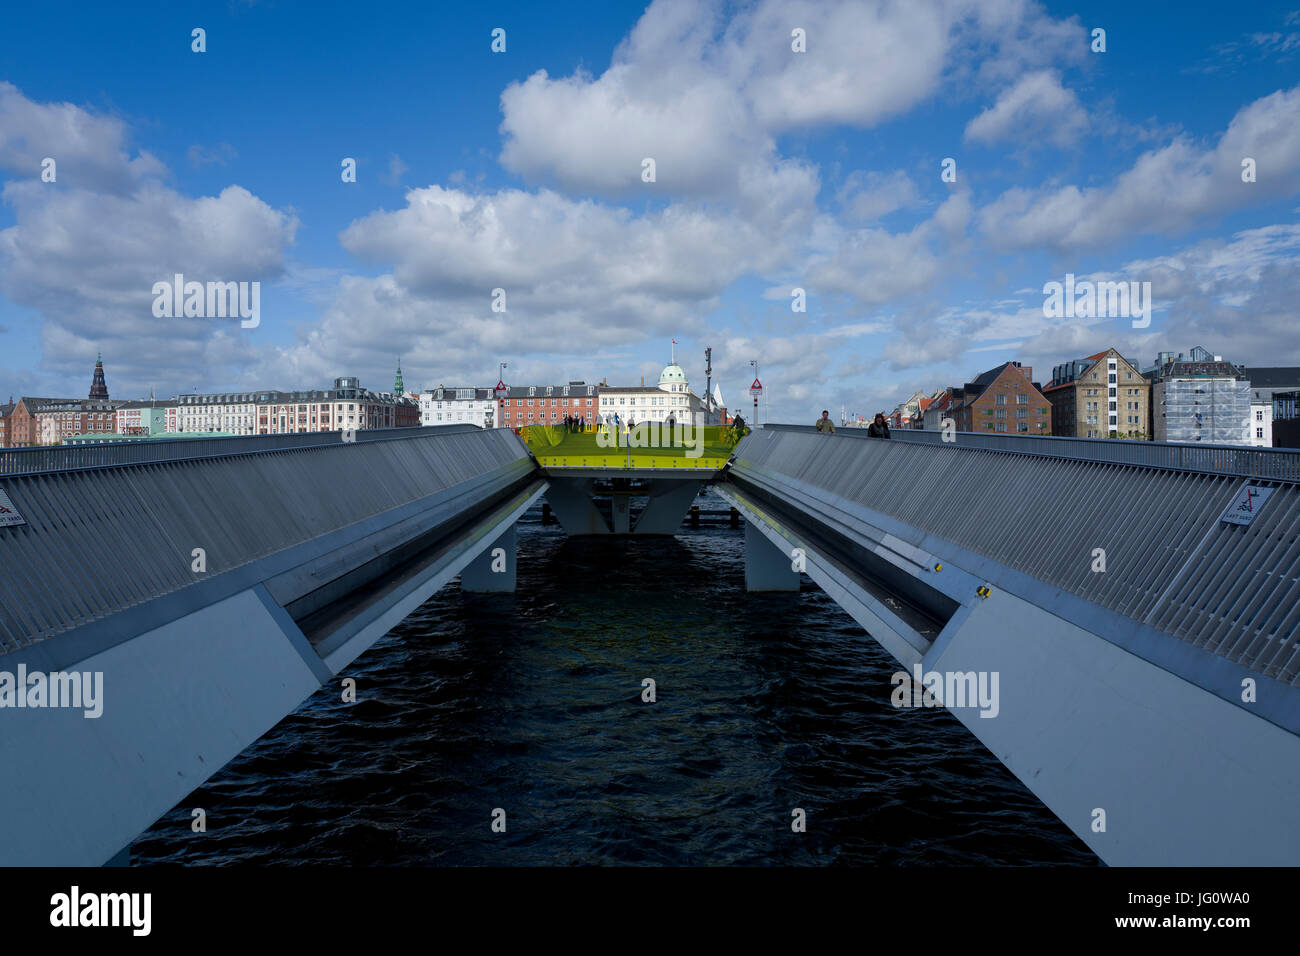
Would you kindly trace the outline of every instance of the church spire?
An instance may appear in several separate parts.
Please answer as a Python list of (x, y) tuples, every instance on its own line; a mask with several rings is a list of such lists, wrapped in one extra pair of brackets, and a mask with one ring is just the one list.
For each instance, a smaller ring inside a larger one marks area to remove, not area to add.
[(92, 383), (89, 393), (88, 398), (92, 400), (107, 400), (110, 396), (106, 385), (102, 361), (102, 352), (97, 354), (97, 361), (94, 369)]
[(397, 367), (395, 379), (394, 390), (394, 395), (401, 398), (404, 394), (404, 385), (399, 356), (397, 362)]

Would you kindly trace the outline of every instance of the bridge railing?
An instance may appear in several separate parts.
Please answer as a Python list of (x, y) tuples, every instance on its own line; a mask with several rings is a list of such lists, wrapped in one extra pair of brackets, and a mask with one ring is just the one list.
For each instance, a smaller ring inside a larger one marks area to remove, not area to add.
[[(1055, 458), (1257, 478), (1300, 481), (1300, 450), (1240, 446), (1047, 436), (956, 432), (954, 442), (944, 442), (940, 430), (897, 429), (891, 431), (891, 440)], [(865, 428), (839, 427), (834, 435), (870, 440)], [(813, 426), (770, 424), (761, 427), (768, 429), (814, 433)]]
[[(929, 535), (1048, 585), (1038, 595), (1050, 605), (1056, 591), (1066, 592), (1261, 673), (1300, 687), (1300, 539), (1300, 481), (1294, 480), (1296, 451), (1221, 447), (1142, 447), (1142, 442), (958, 434), (956, 443), (942, 443), (940, 431), (899, 431), (889, 440), (852, 436), (853, 428), (825, 437), (806, 427), (767, 426), (752, 433), (739, 447), (729, 480), (787, 496), (792, 503), (842, 509), (869, 524), (881, 517), (899, 523), (888, 530), (920, 548)], [(1233, 521), (1243, 479), (1258, 476), (1274, 482), (1268, 497), (1246, 502), (1252, 516), (1244, 523)], [(1097, 568), (1099, 552), (1108, 563)]]
[[(409, 512), (444, 495), (463, 504), (481, 503), (480, 492), (515, 485), (536, 469), (521, 441), (509, 430), (470, 426), (377, 430), (348, 444), (327, 433), (176, 442), (148, 447), (164, 457), (110, 456), (115, 460), (93, 462), (74, 456), (79, 467), (2, 476), (0, 484), (20, 522), (0, 527), (0, 578), (7, 586), (0, 604), (0, 654), (46, 639), (347, 528), (362, 536), (382, 525), (381, 515)], [(44, 452), (90, 450), (53, 448)], [(192, 563), (202, 554), (202, 570)]]
[(247, 436), (187, 438), (182, 434), (171, 437), (148, 440), (107, 442), (100, 444), (41, 446), (0, 449), (0, 477), (170, 461), (182, 461), (332, 446), (347, 443), (366, 443), (481, 430), (470, 423), (453, 425), (354, 430), (346, 440), (342, 431), (318, 432)]

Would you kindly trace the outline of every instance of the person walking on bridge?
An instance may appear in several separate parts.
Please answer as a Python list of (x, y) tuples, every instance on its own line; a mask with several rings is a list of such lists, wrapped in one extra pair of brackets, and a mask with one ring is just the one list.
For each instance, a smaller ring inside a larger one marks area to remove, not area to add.
[(823, 410), (821, 418), (816, 421), (815, 426), (819, 433), (828, 434), (834, 434), (834, 427), (833, 423), (829, 418), (829, 410)]
[(868, 426), (868, 437), (889, 439), (891, 437), (888, 423), (883, 413), (877, 413), (874, 418), (873, 422)]

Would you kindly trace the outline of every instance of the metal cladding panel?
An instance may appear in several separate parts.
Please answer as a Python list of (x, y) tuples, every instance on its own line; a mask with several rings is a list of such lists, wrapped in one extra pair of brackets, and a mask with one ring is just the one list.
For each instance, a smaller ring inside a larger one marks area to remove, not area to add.
[(260, 450), (250, 454), (172, 460), (0, 478), (0, 483), (26, 524), (0, 528), (0, 578), (7, 582), (0, 610), (0, 653), (33, 643), (195, 583), (192, 550), (205, 549), (206, 578), (447, 489), (528, 460), (527, 448), (509, 430), (469, 430), (419, 434), (405, 439)]
[[(1034, 457), (1068, 458), (1094, 462), (1105, 462), (1250, 477), (1300, 480), (1300, 452), (1291, 449), (1224, 445), (1195, 442), (1167, 442), (1080, 438), (1060, 436), (1036, 436), (990, 432), (955, 432), (955, 442), (944, 442), (942, 430), (899, 429), (892, 432), (891, 440), (913, 444), (944, 445), (1015, 453)], [(864, 428), (842, 427), (834, 436), (870, 441)], [(804, 426), (768, 425), (759, 431), (811, 433), (813, 429)]]
[(343, 431), (290, 433), (269, 435), (190, 438), (183, 433), (169, 434), (162, 438), (137, 441), (110, 441), (92, 444), (0, 448), (0, 477), (43, 472), (118, 466), (126, 464), (222, 457), (268, 451), (279, 451), (345, 444), (359, 444), (482, 430), (473, 424), (354, 430), (346, 436)]
[[(1168, 633), (1266, 675), (1300, 687), (1300, 485), (1291, 480), (1256, 481), (1272, 493), (1247, 526), (1220, 520), (1247, 483), (1246, 477), (1125, 462), (1018, 453), (968, 442), (860, 440), (780, 428), (754, 431), (738, 448), (734, 472), (741, 477), (751, 465), (793, 478), (892, 517), (1052, 585)], [(1095, 549), (1105, 550), (1105, 572), (1094, 571)]]

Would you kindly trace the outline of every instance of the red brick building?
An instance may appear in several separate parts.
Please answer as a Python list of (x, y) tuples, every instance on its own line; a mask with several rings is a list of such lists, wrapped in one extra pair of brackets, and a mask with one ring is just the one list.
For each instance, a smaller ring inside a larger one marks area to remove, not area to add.
[(588, 424), (594, 424), (599, 405), (598, 386), (581, 382), (571, 382), (565, 385), (511, 386), (506, 396), (498, 401), (497, 426), (502, 427), (517, 428), (525, 425), (562, 423), (565, 417), (585, 418)]
[(39, 444), (39, 427), (36, 413), (37, 409), (55, 402), (76, 400), (66, 400), (23, 396), (18, 399), (10, 416), (7, 431), (8, 447), (21, 447)]
[(955, 420), (957, 431), (1041, 435), (1051, 435), (1051, 405), (1031, 378), (1032, 367), (1023, 366), (1018, 362), (1008, 362), (983, 373), (960, 389), (953, 390), (953, 407), (948, 415)]

